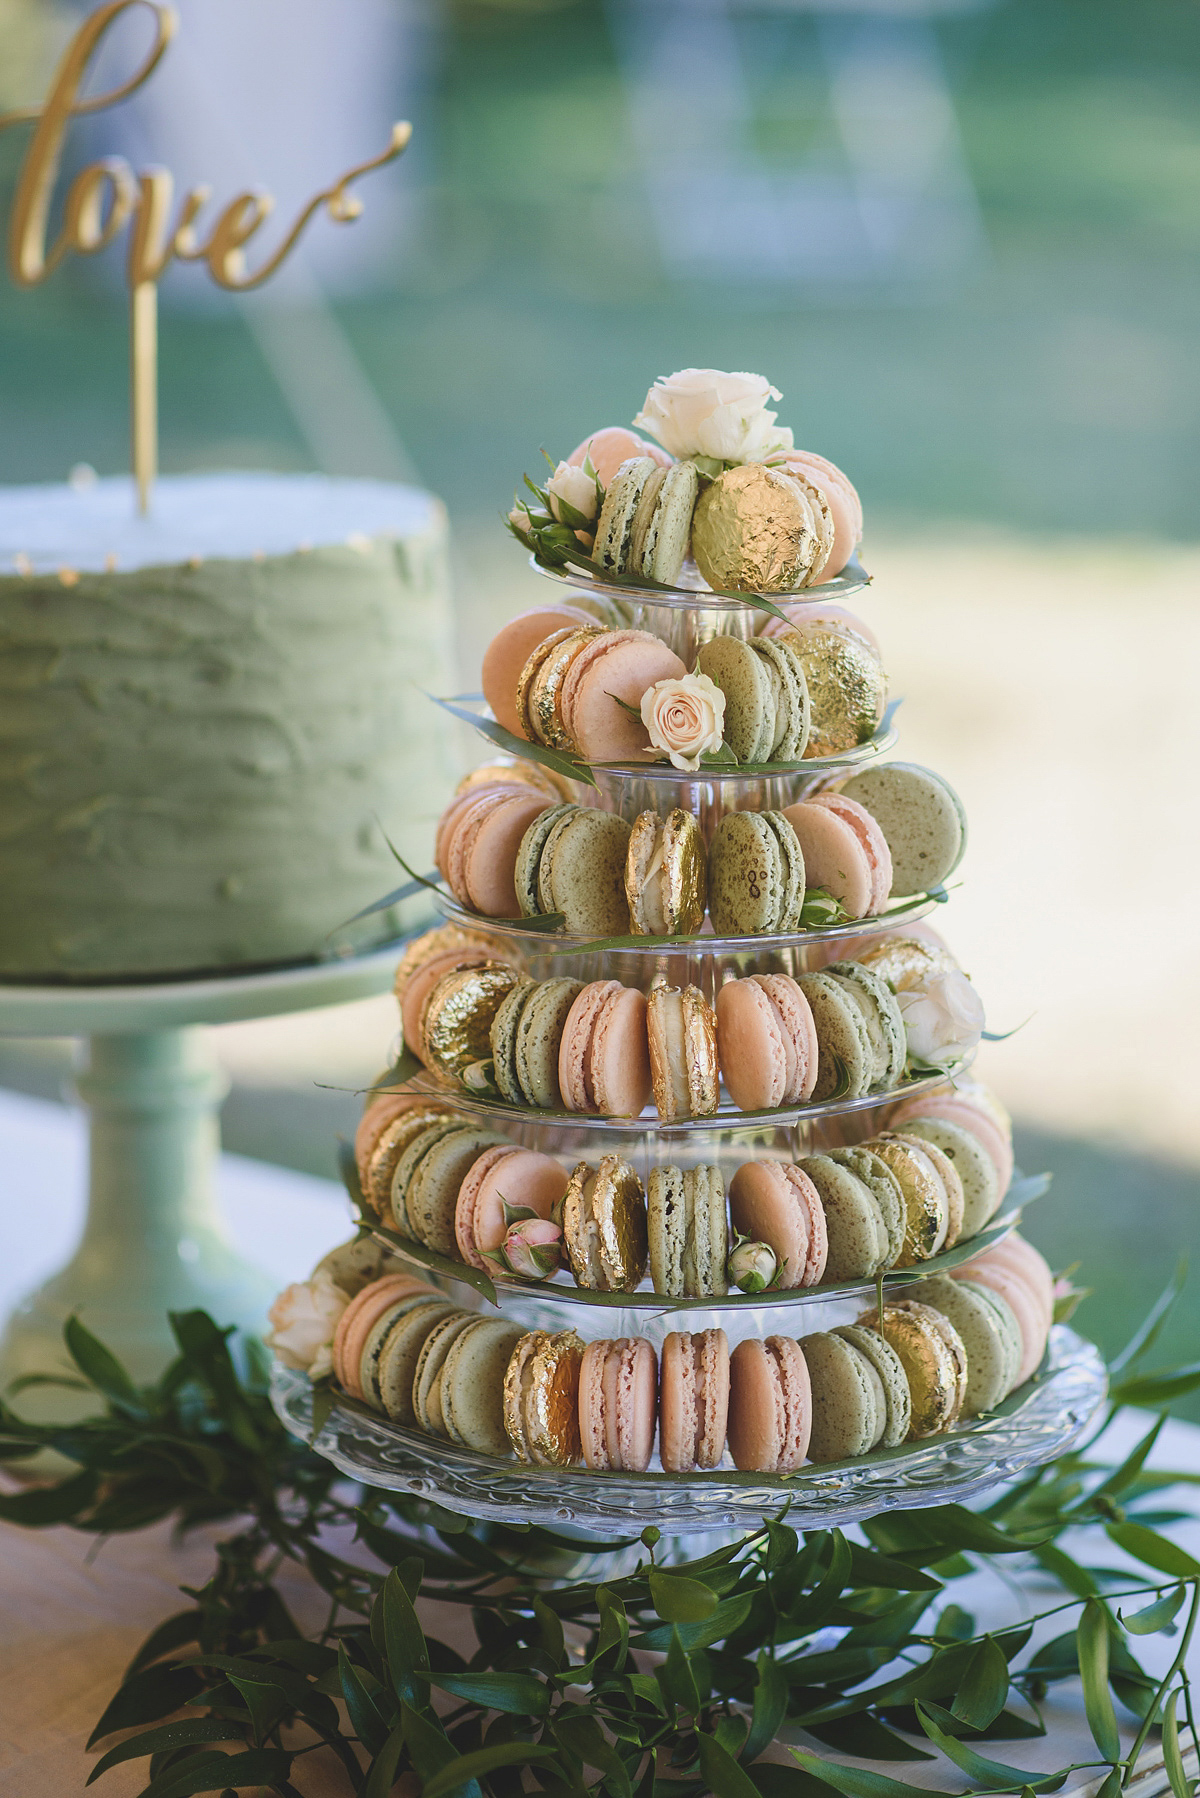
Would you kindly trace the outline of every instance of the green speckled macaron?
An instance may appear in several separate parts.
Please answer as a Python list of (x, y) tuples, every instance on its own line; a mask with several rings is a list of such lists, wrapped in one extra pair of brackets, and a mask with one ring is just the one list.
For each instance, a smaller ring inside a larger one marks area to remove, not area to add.
[(484, 1150), (504, 1141), (495, 1132), (469, 1125), (462, 1125), (433, 1143), (413, 1172), (406, 1194), (406, 1206), (409, 1222), (418, 1241), (438, 1253), (454, 1258), (458, 1257), (455, 1229), (455, 1210), (459, 1188), (472, 1164)]
[(775, 735), (775, 703), (769, 663), (757, 654), (751, 642), (721, 634), (700, 647), (696, 661), (696, 670), (705, 674), (720, 687), (725, 696), (724, 739), (740, 763), (757, 763), (768, 759)]
[(893, 762), (852, 775), (839, 790), (860, 804), (875, 818), (887, 841), (893, 868), (891, 896), (902, 897), (927, 891), (942, 884), (960, 861), (966, 845), (966, 817), (960, 798), (942, 777), (918, 765)]
[(895, 1175), (885, 1162), (865, 1144), (852, 1147), (830, 1150), (830, 1159), (849, 1169), (870, 1189), (876, 1201), (887, 1236), (887, 1258), (884, 1265), (890, 1268), (898, 1262), (904, 1245), (906, 1222), (906, 1209), (903, 1192)]
[(538, 880), (542, 852), (551, 831), (563, 816), (574, 809), (571, 804), (553, 806), (539, 814), (527, 828), (519, 845), (514, 874), (514, 879), (521, 915), (530, 917), (539, 915)]
[(860, 1325), (848, 1325), (837, 1328), (834, 1333), (855, 1348), (874, 1366), (883, 1387), (887, 1417), (884, 1431), (877, 1447), (896, 1447), (906, 1439), (911, 1425), (911, 1397), (907, 1377), (899, 1357), (892, 1346), (876, 1331)]
[(959, 1175), (963, 1189), (963, 1219), (960, 1240), (973, 1236), (983, 1229), (999, 1207), (1003, 1197), (995, 1164), (978, 1139), (970, 1131), (948, 1120), (918, 1116), (904, 1119), (903, 1129), (906, 1134), (916, 1136), (938, 1147), (950, 1159)]
[(875, 1057), (875, 1069), (871, 1085), (873, 1090), (889, 1091), (902, 1079), (907, 1057), (907, 1041), (902, 1014), (895, 994), (887, 982), (870, 968), (853, 961), (831, 963), (825, 971), (846, 982), (861, 999)]
[(566, 976), (536, 983), (526, 999), (515, 1032), (515, 1070), (517, 1083), (524, 1102), (543, 1109), (559, 1109), (563, 1104), (558, 1075), (559, 1049), (566, 1020), (574, 1000), (582, 990), (583, 983)]
[(521, 981), (505, 996), (490, 1025), (490, 1041), (495, 1083), (503, 1098), (511, 1104), (521, 1105), (525, 1102), (517, 1071), (516, 1054), (517, 1030), (527, 1001), (536, 990), (538, 982), (529, 979)]
[(801, 660), (789, 643), (773, 638), (758, 637), (752, 642), (755, 651), (773, 670), (776, 714), (773, 745), (764, 759), (786, 763), (799, 762), (802, 758), (809, 738), (811, 711), (807, 685)]
[(1015, 1385), (1023, 1351), (1020, 1331), (1015, 1317), (1003, 1297), (987, 1288), (964, 1279), (936, 1276), (920, 1282), (914, 1292), (921, 1303), (928, 1304), (948, 1318), (960, 1335), (967, 1355), (967, 1383), (962, 1415), (971, 1417), (994, 1409)]
[(647, 1223), (651, 1277), (655, 1292), (670, 1297), (697, 1297), (726, 1294), (727, 1209), (723, 1182), (717, 1166), (699, 1166), (685, 1170), (670, 1166), (651, 1169), (647, 1184)]
[(839, 1333), (817, 1332), (800, 1339), (800, 1347), (809, 1371), (812, 1393), (812, 1428), (808, 1452), (811, 1462), (823, 1464), (859, 1457), (880, 1443), (888, 1423), (886, 1390), (873, 1362)]
[(828, 1249), (823, 1281), (831, 1283), (872, 1278), (888, 1265), (889, 1235), (872, 1190), (850, 1169), (827, 1155), (819, 1154), (803, 1158), (798, 1164), (816, 1188), (825, 1214)]
[(823, 970), (798, 975), (797, 981), (812, 1011), (818, 1042), (818, 1073), (811, 1099), (819, 1103), (834, 1097), (860, 1098), (869, 1092), (875, 1065), (875, 1054), (861, 1005), (848, 987)]
[(542, 914), (563, 913), (565, 929), (572, 934), (599, 938), (630, 934), (630, 922), (624, 879), (631, 825), (616, 814), (592, 807), (570, 807), (551, 827), (539, 857), (537, 907)]

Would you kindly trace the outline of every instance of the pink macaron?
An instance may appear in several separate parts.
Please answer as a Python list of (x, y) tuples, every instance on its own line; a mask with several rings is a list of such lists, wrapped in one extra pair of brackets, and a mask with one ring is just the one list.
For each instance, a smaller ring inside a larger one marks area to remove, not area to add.
[(415, 1293), (435, 1291), (432, 1287), (410, 1275), (387, 1275), (370, 1283), (351, 1299), (338, 1322), (333, 1339), (331, 1354), (334, 1375), (343, 1389), (353, 1397), (363, 1399), (360, 1372), (361, 1355), (372, 1329), (394, 1303)]
[(434, 1098), (430, 1094), (414, 1091), (381, 1093), (367, 1105), (356, 1129), (354, 1144), (355, 1161), (363, 1189), (367, 1186), (369, 1161), (384, 1132), (398, 1118), (413, 1110), (433, 1110), (448, 1109), (443, 1102)]
[(786, 1291), (818, 1284), (824, 1274), (828, 1253), (828, 1236), (823, 1206), (813, 1181), (797, 1166), (770, 1160), (747, 1162), (736, 1170), (729, 1185), (730, 1221), (735, 1231), (752, 1241), (765, 1242), (774, 1250), (780, 1265), (779, 1286)]
[(863, 524), (862, 505), (856, 489), (842, 470), (826, 459), (812, 452), (792, 449), (785, 457), (785, 468), (795, 469), (809, 482), (820, 489), (829, 507), (834, 526), (834, 544), (824, 568), (813, 585), (819, 585), (841, 573), (861, 541)]
[(802, 1103), (810, 1096), (817, 1078), (818, 1044), (811, 1008), (797, 983), (787, 975), (763, 975), (728, 981), (719, 989), (716, 1001), (718, 1058), (727, 1091), (734, 1104), (744, 1112)]
[(549, 1155), (507, 1143), (487, 1150), (472, 1164), (459, 1189), (455, 1213), (455, 1239), (460, 1252), (467, 1263), (486, 1272), (485, 1254), (499, 1249), (506, 1235), (505, 1206), (529, 1209), (545, 1220), (566, 1191), (568, 1176), (561, 1164)]
[(695, 1332), (671, 1332), (664, 1339), (660, 1363), (659, 1420), (660, 1460), (665, 1471), (681, 1473), (718, 1467), (723, 1457), (727, 1429), (730, 1383), (730, 1354), (725, 1332), (719, 1328)]
[(534, 649), (550, 635), (560, 630), (595, 626), (596, 618), (582, 608), (563, 603), (539, 607), (520, 613), (501, 628), (484, 652), (481, 675), (482, 691), (496, 721), (516, 737), (524, 739), (524, 734), (516, 706), (516, 697), (520, 675)]
[(951, 1276), (988, 1288), (1006, 1300), (1016, 1319), (1022, 1340), (1022, 1355), (1016, 1381), (1018, 1385), (1029, 1379), (1040, 1363), (1045, 1350), (1050, 1324), (1033, 1284), (1008, 1263), (994, 1261), (990, 1251), (952, 1270)]
[(559, 1047), (558, 1076), (565, 1110), (619, 1117), (637, 1117), (651, 1097), (651, 1072), (648, 1040), (646, 999), (642, 992), (615, 981), (597, 981), (586, 984), (577, 995), (566, 1018)]
[(589, 1469), (646, 1471), (653, 1451), (657, 1408), (658, 1373), (657, 1358), (649, 1342), (639, 1337), (589, 1342), (583, 1354), (579, 1379), (579, 1423), (584, 1460)]
[(580, 443), (567, 459), (570, 465), (580, 467), (589, 455), (602, 488), (607, 488), (623, 462), (633, 457), (649, 457), (663, 467), (670, 466), (673, 459), (663, 447), (641, 437), (626, 427), (611, 426), (601, 428)]
[(1054, 1301), (1054, 1277), (1048, 1263), (1036, 1248), (1017, 1232), (1013, 1232), (986, 1251), (984, 1259), (996, 1266), (1009, 1268), (1023, 1280), (1038, 1301), (1047, 1330), (1053, 1321)]
[(784, 809), (784, 815), (792, 825), (802, 847), (806, 887), (824, 889), (839, 901), (849, 918), (861, 918), (879, 914), (887, 905), (892, 883), (892, 864), (887, 842), (877, 822), (859, 803), (835, 794), (820, 794)]
[(738, 1470), (782, 1474), (794, 1472), (806, 1458), (812, 1427), (812, 1395), (808, 1368), (799, 1344), (789, 1337), (771, 1336), (763, 1340), (747, 1339), (738, 1344), (731, 1355), (728, 1447)]
[[(644, 760), (650, 748), (649, 736), (638, 711), (644, 694), (660, 680), (681, 678), (688, 672), (680, 658), (659, 638), (644, 630), (606, 631), (589, 641), (573, 660), (563, 682), (560, 709), (566, 731), (582, 757), (591, 762)], [(623, 709), (631, 706), (634, 715)]]
[(435, 831), (434, 852), (435, 865), (449, 884), (449, 849), (463, 820), (482, 802), (527, 796), (535, 790), (516, 773), (510, 778), (496, 778), (465, 789), (451, 799), (441, 814)]
[(528, 826), (553, 803), (547, 795), (526, 790), (505, 795), (489, 791), (462, 812), (444, 847), (446, 878), (459, 902), (486, 917), (515, 918), (520, 914), (515, 882), (517, 854)]

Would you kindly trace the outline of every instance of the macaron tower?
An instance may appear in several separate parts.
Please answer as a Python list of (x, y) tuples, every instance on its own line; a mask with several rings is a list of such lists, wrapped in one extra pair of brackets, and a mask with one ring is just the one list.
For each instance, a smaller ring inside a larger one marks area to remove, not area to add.
[[(849, 479), (776, 423), (776, 391), (760, 377), (691, 370), (655, 384), (632, 425), (592, 430), (509, 522), (558, 594), (506, 623), (482, 656), (488, 759), (463, 781), (436, 829), (438, 925), (407, 945), (396, 978), (404, 1051), (368, 1098), (348, 1175), (364, 1229), (386, 1257), (340, 1306), (323, 1286), (310, 1308), (340, 1317), (313, 1366), (337, 1388), (331, 1422), (339, 1465), (473, 1515), (589, 1527), (611, 1536), (653, 1522), (666, 1533), (748, 1524), (787, 1503), (793, 1526), (829, 1526), (899, 1504), (959, 1502), (1008, 1473), (1061, 1452), (1102, 1399), (1103, 1375), (1093, 1351), (1054, 1317), (1054, 1275), (1015, 1227), (1040, 1183), (1014, 1172), (1009, 1116), (970, 1070), (984, 1021), (976, 988), (930, 920), (966, 847), (965, 808), (941, 773), (893, 758), (880, 644), (867, 619), (861, 507)], [(294, 1384), (284, 1412), (304, 1425)]]

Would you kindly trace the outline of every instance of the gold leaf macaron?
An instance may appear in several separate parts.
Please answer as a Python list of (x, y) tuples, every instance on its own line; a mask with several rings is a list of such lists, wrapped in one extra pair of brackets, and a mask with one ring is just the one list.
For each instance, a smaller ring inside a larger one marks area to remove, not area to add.
[(561, 703), (563, 682), (575, 658), (590, 640), (602, 634), (599, 625), (578, 628), (559, 640), (540, 664), (537, 673), (528, 690), (525, 709), (536, 740), (550, 748), (570, 750), (573, 746), (571, 737), (563, 721)]
[(962, 1340), (948, 1318), (932, 1307), (913, 1300), (901, 1300), (885, 1305), (881, 1319), (877, 1309), (862, 1315), (857, 1322), (880, 1333), (899, 1358), (908, 1381), (912, 1407), (909, 1437), (915, 1439), (943, 1432), (957, 1422), (963, 1407), (967, 1382), (967, 1356)]
[(645, 1271), (648, 1257), (646, 1202), (641, 1181), (630, 1164), (617, 1155), (607, 1155), (595, 1170), (585, 1161), (575, 1167), (561, 1205), (562, 1234), (577, 1285), (594, 1291), (635, 1291)]
[(578, 1416), (579, 1377), (584, 1345), (577, 1333), (570, 1330), (555, 1334), (543, 1331), (528, 1332), (518, 1343), (509, 1362), (504, 1381), (504, 1425), (518, 1458), (533, 1465), (568, 1466), (578, 1462), (582, 1453)]
[(931, 1159), (924, 1152), (924, 1144), (889, 1132), (871, 1139), (867, 1145), (891, 1170), (900, 1185), (905, 1207), (904, 1244), (896, 1266), (909, 1267), (930, 1258), (944, 1246), (949, 1222), (949, 1212), (945, 1190)]
[(459, 1080), (468, 1066), (490, 1056), (490, 1026), (505, 996), (521, 977), (514, 968), (498, 963), (486, 963), (481, 966), (459, 969), (444, 976), (432, 989), (421, 1016), (420, 1031), (424, 1059), (431, 1070)]
[(654, 1099), (661, 1120), (668, 1121), (683, 1117), (712, 1115), (717, 1110), (719, 1081), (716, 1014), (698, 987), (673, 988), (660, 979), (653, 984), (647, 1002), (647, 1021)]
[(887, 682), (879, 652), (868, 640), (837, 622), (814, 620), (782, 633), (780, 639), (794, 650), (803, 670), (811, 706), (810, 734), (804, 753), (805, 758), (833, 756), (870, 740), (881, 723), (886, 705)]
[(759, 463), (743, 463), (726, 470), (704, 489), (696, 506), (692, 526), (692, 552), (701, 573), (714, 589), (769, 593), (793, 590), (803, 585), (821, 550), (817, 522), (804, 488), (781, 470), (771, 469)]
[(651, 810), (637, 817), (630, 836), (625, 871), (625, 885), (633, 934), (642, 935), (688, 936), (696, 934), (703, 924), (707, 894), (707, 854), (698, 822), (693, 813), (677, 807), (664, 819)]
[(898, 993), (919, 986), (934, 973), (958, 970), (959, 965), (949, 950), (916, 937), (896, 934), (881, 936), (855, 952), (855, 959), (863, 965), (869, 967)]

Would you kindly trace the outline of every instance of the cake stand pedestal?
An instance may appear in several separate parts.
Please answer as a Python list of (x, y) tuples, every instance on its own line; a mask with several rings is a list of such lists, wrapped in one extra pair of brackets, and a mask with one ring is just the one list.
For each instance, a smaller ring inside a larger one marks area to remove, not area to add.
[[(65, 1320), (73, 1312), (117, 1354), (139, 1382), (156, 1378), (176, 1352), (167, 1312), (204, 1307), (220, 1323), (260, 1332), (276, 1282), (233, 1249), (216, 1203), (214, 1176), (219, 1144), (219, 1109), (228, 1089), (206, 1026), (302, 1011), (377, 995), (389, 990), (398, 954), (396, 943), (352, 958), (243, 976), (99, 987), (0, 986), (0, 1035), (84, 1038), (77, 1092), (90, 1114), (89, 1200), (83, 1235), (71, 1261), (15, 1308), (0, 1339), (0, 1394), (20, 1375), (61, 1371), (68, 1365), (61, 1334)], [(35, 1396), (38, 1415), (78, 1415), (78, 1395), (49, 1388)]]

